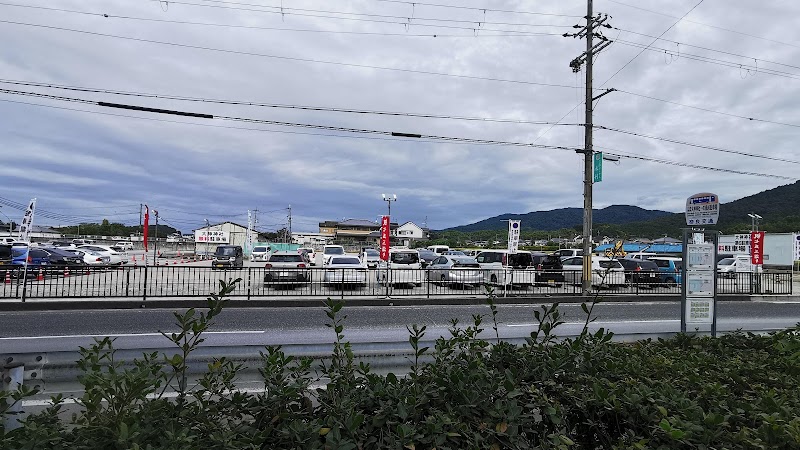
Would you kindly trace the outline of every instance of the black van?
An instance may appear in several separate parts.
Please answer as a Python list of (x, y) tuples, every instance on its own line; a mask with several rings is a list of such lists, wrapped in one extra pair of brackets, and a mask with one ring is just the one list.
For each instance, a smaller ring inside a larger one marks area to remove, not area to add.
[(233, 245), (219, 245), (216, 249), (213, 255), (212, 263), (211, 265), (212, 269), (221, 268), (226, 268), (243, 267), (244, 256), (242, 247)]
[(12, 264), (12, 248), (10, 245), (0, 244), (0, 279), (0, 283), (3, 283), (6, 275), (6, 270), (11, 270), (15, 267)]

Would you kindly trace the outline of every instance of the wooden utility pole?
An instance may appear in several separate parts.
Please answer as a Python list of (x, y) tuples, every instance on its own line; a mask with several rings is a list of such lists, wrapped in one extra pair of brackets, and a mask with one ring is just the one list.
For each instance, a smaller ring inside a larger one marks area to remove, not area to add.
[[(586, 38), (586, 51), (581, 55), (570, 62), (570, 66), (574, 72), (580, 71), (583, 64), (586, 63), (585, 100), (585, 148), (577, 153), (583, 153), (584, 159), (584, 201), (583, 232), (582, 237), (583, 243), (582, 294), (585, 296), (590, 294), (592, 269), (591, 256), (592, 248), (593, 168), (593, 143), (592, 139), (593, 123), (593, 90), (592, 86), (593, 74), (593, 56), (612, 42), (596, 32), (595, 28), (601, 26), (608, 19), (608, 15), (593, 17), (593, 0), (587, 0), (587, 6), (586, 25), (576, 33), (563, 35), (567, 37)], [(601, 41), (594, 45), (594, 37), (598, 37)]]

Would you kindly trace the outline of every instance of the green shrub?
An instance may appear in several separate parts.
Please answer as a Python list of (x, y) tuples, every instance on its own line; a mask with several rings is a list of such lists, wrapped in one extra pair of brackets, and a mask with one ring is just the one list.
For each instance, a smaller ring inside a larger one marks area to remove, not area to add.
[[(61, 418), (63, 400), (55, 397), (52, 407), (24, 419), (21, 429), (0, 429), (0, 448), (107, 449), (256, 449), (460, 449), (543, 448), (547, 449), (642, 448), (800, 448), (800, 327), (766, 336), (736, 333), (716, 339), (679, 335), (672, 339), (625, 344), (613, 343), (609, 331), (584, 332), (575, 339), (556, 340), (553, 333), (562, 322), (557, 305), (544, 306), (534, 314), (539, 325), (524, 345), (516, 346), (500, 341), (492, 292), (489, 296), (489, 315), (476, 315), (465, 327), (453, 321), (449, 337), (437, 339), (433, 348), (420, 347), (427, 329), (415, 325), (408, 328), (412, 355), (407, 376), (373, 374), (367, 364), (356, 363), (350, 344), (344, 340), (342, 302), (326, 301), (329, 325), (336, 337), (331, 358), (317, 367), (312, 359), (288, 356), (278, 347), (267, 347), (259, 368), (264, 381), (264, 393), (238, 392), (235, 382), (240, 366), (224, 359), (212, 360), (204, 376), (191, 383), (186, 375), (186, 363), (237, 281), (221, 284), (220, 292), (209, 299), (207, 312), (176, 314), (177, 333), (164, 335), (176, 345), (176, 356), (149, 354), (125, 368), (116, 360), (113, 339), (103, 339), (81, 353), (82, 411), (71, 418)], [(0, 394), (10, 404), (36, 393), (26, 390)], [(481, 337), (487, 316), (491, 321), (493, 343)], [(0, 400), (0, 417), (8, 413), (6, 402)], [(326, 379), (326, 389), (311, 388)], [(592, 307), (584, 306), (589, 325)]]

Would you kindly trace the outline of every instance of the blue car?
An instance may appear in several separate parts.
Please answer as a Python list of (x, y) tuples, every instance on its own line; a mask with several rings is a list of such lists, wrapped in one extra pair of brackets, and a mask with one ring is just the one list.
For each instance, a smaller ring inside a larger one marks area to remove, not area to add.
[(49, 254), (42, 250), (34, 248), (30, 248), (23, 246), (12, 247), (12, 264), (21, 270), (25, 263), (27, 256), (28, 272), (28, 277), (36, 277), (40, 269), (44, 270), (49, 268), (50, 262)]
[(682, 268), (682, 259), (675, 257), (651, 257), (647, 259), (653, 262), (658, 266), (660, 282), (671, 286), (682, 284), (682, 276), (681, 272)]

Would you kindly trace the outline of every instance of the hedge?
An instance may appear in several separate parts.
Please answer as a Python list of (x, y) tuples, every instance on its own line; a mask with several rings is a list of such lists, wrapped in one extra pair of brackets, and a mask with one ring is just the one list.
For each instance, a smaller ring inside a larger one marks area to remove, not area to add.
[[(82, 411), (65, 416), (63, 398), (55, 397), (51, 407), (23, 419), (20, 429), (0, 429), (0, 448), (7, 449), (430, 449), (639, 449), (652, 448), (763, 449), (800, 448), (800, 327), (763, 336), (736, 332), (715, 339), (682, 334), (667, 340), (615, 343), (609, 331), (584, 332), (576, 338), (557, 340), (554, 334), (561, 322), (557, 305), (543, 307), (535, 313), (539, 326), (524, 345), (515, 346), (499, 340), (493, 294), (489, 294), (489, 312), (462, 326), (454, 321), (449, 337), (438, 339), (433, 348), (419, 347), (426, 327), (409, 326), (409, 344), (413, 351), (407, 375), (376, 375), (365, 363), (356, 364), (349, 343), (344, 340), (343, 303), (326, 301), (329, 326), (336, 338), (331, 357), (323, 363), (287, 355), (278, 347), (266, 347), (260, 363), (265, 390), (254, 394), (238, 391), (235, 383), (240, 366), (222, 358), (209, 364), (207, 373), (196, 382), (187, 380), (185, 359), (202, 341), (202, 336), (222, 308), (234, 283), (223, 283), (220, 292), (209, 297), (207, 311), (176, 314), (178, 332), (165, 334), (180, 349), (177, 356), (146, 354), (129, 369), (116, 360), (113, 340), (106, 338), (81, 351), (83, 395), (77, 399)], [(0, 398), (0, 416), (8, 416), (8, 406), (37, 392), (25, 389)], [(584, 305), (588, 326), (591, 308)], [(178, 397), (164, 395), (174, 390)]]

